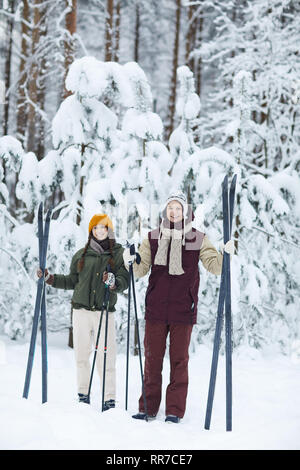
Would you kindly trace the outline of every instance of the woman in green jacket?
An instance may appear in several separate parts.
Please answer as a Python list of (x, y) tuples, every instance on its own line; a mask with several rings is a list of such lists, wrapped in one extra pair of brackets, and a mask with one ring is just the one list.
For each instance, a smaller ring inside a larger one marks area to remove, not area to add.
[[(75, 253), (71, 262), (69, 275), (51, 274), (45, 269), (45, 281), (54, 287), (74, 290), (72, 298), (73, 316), (73, 341), (77, 370), (78, 395), (80, 402), (89, 403), (88, 389), (90, 378), (90, 364), (89, 360), (96, 339), (105, 292), (105, 283), (109, 286), (110, 291), (108, 312), (108, 333), (107, 342), (104, 410), (115, 407), (116, 383), (115, 373), (116, 369), (116, 344), (114, 315), (117, 298), (117, 294), (127, 289), (129, 280), (128, 272), (124, 266), (123, 257), (123, 247), (115, 241), (112, 222), (106, 214), (95, 214), (89, 222), (89, 236), (85, 247)], [(96, 364), (101, 382), (103, 375), (104, 333), (105, 328), (101, 328)], [(37, 273), (39, 277), (43, 276), (40, 268)], [(108, 265), (111, 272), (108, 272)]]

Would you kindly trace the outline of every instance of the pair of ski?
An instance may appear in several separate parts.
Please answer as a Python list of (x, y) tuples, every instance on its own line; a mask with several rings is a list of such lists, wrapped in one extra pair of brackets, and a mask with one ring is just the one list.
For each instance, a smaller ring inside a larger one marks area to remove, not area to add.
[(23, 397), (27, 399), (28, 397), (32, 371), (34, 358), (37, 334), (39, 324), (39, 320), (41, 320), (41, 347), (42, 369), (42, 403), (47, 402), (47, 374), (48, 370), (47, 361), (47, 336), (46, 313), (45, 279), (44, 274), (46, 263), (46, 259), (49, 235), (50, 222), (52, 213), (52, 208), (48, 209), (46, 216), (45, 223), (43, 226), (43, 203), (40, 203), (38, 211), (38, 230), (39, 252), (39, 264), (42, 271), (43, 275), (37, 282), (37, 291), (34, 312), (32, 330), (28, 357), (26, 373), (23, 393)]
[[(32, 329), (29, 351), (23, 393), (23, 397), (27, 399), (28, 397), (31, 378), (34, 358), (39, 319), (41, 319), (41, 346), (42, 368), (42, 403), (47, 402), (47, 375), (48, 371), (47, 358), (47, 338), (46, 315), (45, 280), (44, 272), (46, 265), (46, 258), (48, 245), (49, 233), (52, 209), (47, 210), (45, 224), (43, 228), (43, 203), (40, 203), (38, 211), (38, 229), (39, 251), (39, 263), (43, 276), (37, 281), (37, 290)], [(88, 400), (90, 400), (90, 396), (93, 376), (97, 353), (104, 310), (106, 310), (105, 342), (104, 349), (103, 387), (102, 398), (102, 412), (104, 408), (104, 400), (105, 378), (106, 364), (108, 316), (109, 294), (109, 288), (106, 286), (105, 294), (103, 304), (97, 336), (88, 392)], [(109, 265), (107, 270), (110, 271)]]
[[(205, 429), (209, 430), (211, 420), (212, 408), (214, 396), (221, 336), (224, 314), (224, 305), (225, 307), (225, 350), (226, 372), (226, 431), (232, 431), (232, 329), (231, 306), (231, 292), (230, 269), (230, 255), (224, 251), (223, 258), (220, 289), (219, 294), (217, 317), (215, 333), (208, 395), (205, 422)], [(223, 239), (224, 245), (230, 240), (231, 236), (237, 175), (235, 174), (233, 178), (228, 192), (228, 176), (226, 175), (222, 184), (223, 225)]]

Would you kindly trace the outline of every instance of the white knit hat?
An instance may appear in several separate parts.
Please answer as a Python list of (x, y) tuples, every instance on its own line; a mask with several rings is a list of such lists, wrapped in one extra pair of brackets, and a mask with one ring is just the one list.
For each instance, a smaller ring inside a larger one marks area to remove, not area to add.
[[(184, 234), (185, 234), (186, 219), (188, 212), (188, 205), (186, 197), (182, 192), (173, 192), (167, 199), (163, 207), (161, 212), (167, 211), (166, 210), (167, 206), (170, 202), (175, 200), (181, 204), (183, 208), (183, 235), (182, 242), (184, 246), (185, 244), (185, 238)], [(161, 231), (159, 237), (159, 239), (161, 235)]]
[(183, 193), (179, 192), (175, 192), (169, 196), (166, 201), (164, 205), (163, 210), (165, 210), (167, 206), (170, 202), (175, 200), (176, 201), (180, 203), (183, 207), (183, 212), (184, 218), (186, 217), (188, 210), (188, 206), (186, 197)]

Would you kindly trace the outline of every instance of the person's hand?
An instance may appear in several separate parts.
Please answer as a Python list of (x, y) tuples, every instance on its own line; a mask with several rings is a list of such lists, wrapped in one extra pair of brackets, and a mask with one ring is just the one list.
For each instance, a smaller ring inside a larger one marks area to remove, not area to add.
[(129, 264), (133, 264), (135, 262), (137, 255), (136, 253), (132, 255), (131, 253), (130, 255), (130, 248), (125, 248), (123, 252), (123, 258), (124, 264), (127, 270), (129, 270)]
[(115, 277), (113, 273), (104, 271), (106, 272), (103, 273), (103, 277), (102, 279), (105, 284), (108, 285), (111, 290), (115, 289), (116, 288), (115, 283)]
[[(46, 267), (44, 273), (45, 282), (50, 285), (52, 285), (53, 284), (54, 276), (50, 274)], [(37, 271), (37, 275), (40, 279), (41, 278), (43, 277), (43, 273), (40, 267)]]
[(230, 254), (231, 258), (234, 254), (234, 241), (230, 239), (226, 244), (222, 246), (222, 251), (224, 251), (229, 254)]
[[(43, 273), (40, 267), (37, 271), (37, 275), (39, 278), (43, 277)], [(50, 276), (48, 271), (47, 268), (44, 271), (45, 281), (47, 277), (48, 280), (48, 276)]]

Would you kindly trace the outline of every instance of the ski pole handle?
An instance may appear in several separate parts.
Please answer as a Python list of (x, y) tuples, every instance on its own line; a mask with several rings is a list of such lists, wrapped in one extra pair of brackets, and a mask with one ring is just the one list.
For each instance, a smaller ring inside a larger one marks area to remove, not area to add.
[(102, 309), (104, 309), (108, 308), (109, 297), (110, 291), (110, 286), (108, 282), (107, 282), (110, 275), (111, 274), (114, 276), (111, 270), (110, 264), (108, 264), (107, 267), (107, 271), (108, 277), (106, 281), (104, 282), (105, 286), (105, 293), (103, 301)]
[(113, 273), (109, 272), (107, 274), (106, 280), (104, 281), (106, 285), (106, 286), (113, 287), (115, 284), (115, 277)]
[(103, 280), (107, 288), (108, 287), (113, 287), (115, 284), (115, 276), (111, 270), (110, 264), (108, 264), (106, 270), (103, 274)]
[(140, 264), (141, 260), (141, 258), (138, 252), (135, 251), (135, 245), (133, 244), (131, 245), (130, 246), (130, 255), (135, 255), (135, 260), (137, 264)]

